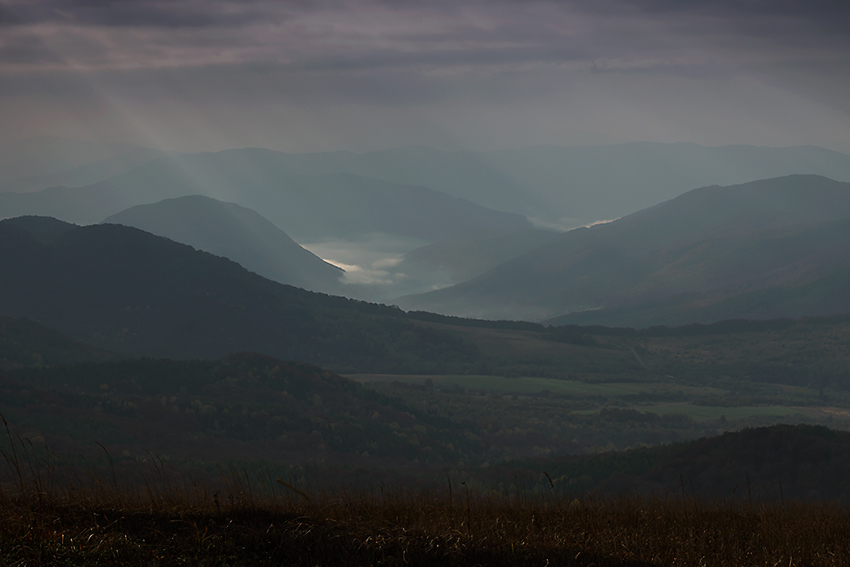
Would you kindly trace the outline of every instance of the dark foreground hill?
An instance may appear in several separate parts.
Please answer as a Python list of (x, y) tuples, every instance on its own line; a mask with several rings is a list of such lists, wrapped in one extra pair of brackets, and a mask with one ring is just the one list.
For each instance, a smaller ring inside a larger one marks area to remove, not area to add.
[(392, 466), (402, 474), (417, 458), (430, 468), (449, 465), (457, 451), (480, 453), (487, 448), (480, 442), (463, 435), (463, 428), (450, 420), (416, 410), (326, 370), (303, 363), (287, 362), (254, 353), (242, 353), (217, 360), (187, 361), (140, 359), (7, 371), (0, 375), (0, 413), (12, 424), (17, 434), (42, 437), (53, 450), (63, 454), (83, 453), (92, 456), (99, 442), (127, 466), (147, 451), (168, 459), (199, 466), (203, 463), (239, 461), (256, 463), (262, 461), (283, 469), (319, 462), (341, 476), (345, 464)]
[(624, 326), (676, 325), (736, 318), (762, 319), (836, 314), (850, 310), (850, 184), (815, 176), (792, 176), (727, 187), (706, 187), (608, 224), (570, 231), (552, 242), (506, 263), (470, 281), (445, 289), (400, 299), (397, 303), (405, 308), (488, 318), (550, 319), (554, 323), (602, 324)]
[(288, 359), (305, 360), (341, 369), (439, 368), (445, 361), (460, 362), (475, 353), (470, 343), (409, 320), (401, 310), (306, 291), (273, 282), (248, 271), (233, 262), (139, 230), (118, 225), (73, 226), (51, 219), (25, 217), (0, 222), (0, 264), (5, 268), (0, 283), (0, 313), (16, 317), (28, 317), (95, 346), (140, 355), (178, 357), (217, 357), (233, 352), (252, 350)]
[(614, 453), (567, 457), (506, 465), (501, 474), (508, 476), (522, 470), (535, 475), (544, 470), (550, 477), (558, 490), (591, 490), (610, 493), (638, 492), (714, 498), (735, 498), (755, 501), (814, 500), (850, 501), (850, 488), (845, 481), (850, 475), (850, 433), (811, 425), (775, 425), (730, 433), (679, 444)]
[(165, 200), (152, 204), (133, 207), (104, 219), (104, 223), (130, 226), (233, 260), (249, 270), (272, 280), (310, 290), (341, 295), (343, 287), (339, 280), (343, 272), (300, 246), (285, 233), (257, 212), (232, 203), (226, 203), (207, 197), (197, 195)]
[(88, 361), (103, 361), (116, 357), (114, 355), (73, 340), (59, 332), (39, 324), (26, 318), (15, 318), (0, 316), (0, 370), (24, 366), (39, 366), (74, 363)]

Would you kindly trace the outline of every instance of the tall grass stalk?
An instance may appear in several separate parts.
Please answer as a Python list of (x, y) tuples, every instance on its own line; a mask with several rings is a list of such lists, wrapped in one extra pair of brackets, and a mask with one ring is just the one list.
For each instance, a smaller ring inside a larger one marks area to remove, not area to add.
[(140, 463), (137, 480), (123, 478), (112, 469), (107, 473), (92, 468), (85, 474), (50, 454), (38, 457), (32, 444), (18, 441), (19, 450), (4, 452), (5, 462), (0, 490), (0, 564), (166, 564), (181, 563), (242, 565), (269, 564), (314, 565), (670, 565), (693, 566), (850, 566), (850, 512), (836, 503), (778, 502), (703, 499), (690, 495), (660, 496), (623, 495), (614, 497), (568, 496), (553, 492), (509, 494), (465, 488), (459, 495), (448, 481), (443, 488), (419, 489), (397, 486), (328, 489), (312, 488), (263, 474), (252, 477), (244, 470), (224, 469), (217, 477), (199, 478), (171, 471), (153, 456)]

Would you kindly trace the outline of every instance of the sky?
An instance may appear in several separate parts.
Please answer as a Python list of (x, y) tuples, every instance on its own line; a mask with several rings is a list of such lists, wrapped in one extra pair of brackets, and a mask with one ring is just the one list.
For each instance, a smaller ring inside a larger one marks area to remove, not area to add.
[(774, 146), (812, 144), (850, 153), (850, 3), (846, 0), (567, 0), (563, 1), (451, 0), (291, 0), (0, 0), (0, 144), (42, 135), (138, 144), (165, 149), (199, 151), (256, 146), (294, 152), (338, 150), (365, 151), (418, 144), (447, 149), (498, 149), (548, 143), (566, 145), (645, 140), (664, 142), (688, 141), (706, 145), (751, 144)]

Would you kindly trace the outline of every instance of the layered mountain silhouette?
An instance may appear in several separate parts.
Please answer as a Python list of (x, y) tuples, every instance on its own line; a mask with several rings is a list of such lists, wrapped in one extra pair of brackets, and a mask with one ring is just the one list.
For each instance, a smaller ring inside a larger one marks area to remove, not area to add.
[(0, 191), (23, 192), (38, 191), (51, 186), (65, 186), (74, 187), (92, 184), (120, 174), (153, 160), (173, 153), (127, 144), (113, 144), (75, 140), (57, 137), (44, 136), (4, 144), (0, 151)]
[(185, 358), (212, 358), (239, 351), (254, 351), (292, 360), (305, 360), (347, 371), (435, 369), (444, 361), (462, 361), (473, 355), (476, 348), (464, 340), (408, 319), (401, 310), (307, 291), (268, 280), (231, 261), (134, 228), (111, 224), (79, 227), (47, 218), (23, 217), (0, 222), (0, 264), (5, 268), (0, 283), (0, 313), (13, 317), (27, 317), (94, 346), (136, 355)]
[(343, 287), (339, 280), (343, 273), (341, 269), (328, 263), (300, 246), (285, 233), (257, 212), (232, 203), (226, 203), (202, 196), (188, 196), (179, 198), (164, 200), (154, 204), (136, 206), (109, 217), (104, 222), (134, 227), (235, 261), (250, 271), (275, 281), (314, 291), (341, 294)]
[(850, 185), (817, 176), (797, 175), (727, 187), (705, 187), (611, 223), (567, 232), (553, 242), (510, 261), (470, 281), (449, 288), (397, 300), (402, 307), (467, 316), (548, 320), (554, 323), (585, 323), (634, 326), (669, 325), (737, 318), (757, 319), (835, 314), (850, 310)]
[(844, 181), (850, 181), (850, 156), (811, 146), (776, 148), (740, 145), (708, 147), (687, 143), (633, 142), (611, 145), (564, 147), (550, 145), (488, 152), (445, 151), (422, 147), (403, 148), (360, 154), (344, 152), (287, 156), (288, 163), (303, 173), (337, 171), (372, 177), (394, 182), (422, 185), (496, 209), (515, 212), (565, 227), (577, 227), (594, 221), (617, 218), (675, 197), (688, 190), (713, 184), (728, 185), (793, 174), (817, 174)]
[[(429, 206), (447, 213), (460, 204), (445, 200), (445, 194), (493, 209), (525, 215), (559, 227), (577, 227), (599, 220), (614, 219), (675, 197), (688, 190), (713, 184), (728, 185), (793, 174), (815, 174), (850, 182), (850, 156), (811, 146), (780, 148), (745, 146), (704, 147), (695, 144), (634, 142), (623, 144), (573, 147), (543, 146), (488, 152), (443, 151), (420, 146), (364, 153), (342, 152), (291, 154), (256, 148), (181, 156), (166, 156), (154, 162), (143, 156), (133, 171), (115, 165), (112, 179), (76, 192), (54, 187), (35, 198), (0, 194), (0, 218), (33, 214), (56, 216), (70, 222), (91, 223), (129, 207), (192, 194), (201, 194), (258, 210), (296, 239), (315, 238), (320, 231), (291, 222), (295, 220), (280, 206), (307, 210), (305, 219), (327, 232), (326, 224), (338, 226), (333, 234), (350, 234), (355, 220), (366, 214), (365, 223), (378, 221), (375, 229), (391, 233), (399, 227), (386, 225), (393, 216), (403, 225), (424, 215)], [(75, 187), (106, 180), (106, 168), (87, 163), (75, 174), (44, 181), (39, 188), (60, 185)], [(315, 202), (308, 196), (315, 193), (315, 199), (338, 198), (341, 205), (312, 214)], [(406, 199), (414, 199), (409, 205), (419, 207), (428, 204), (419, 216), (397, 216)], [(448, 236), (419, 228), (406, 231), (433, 241)], [(369, 207), (384, 207), (384, 220), (367, 214)], [(471, 228), (495, 228), (493, 224), (456, 226), (444, 220), (459, 231)], [(444, 198), (421, 192), (425, 186)], [(391, 197), (399, 191), (407, 197)], [(14, 187), (0, 184), (0, 190)], [(35, 146), (29, 154), (39, 154)]]
[(675, 197), (691, 189), (714, 184), (728, 185), (793, 174), (815, 174), (850, 182), (850, 156), (821, 148), (808, 146), (777, 148), (738, 145), (719, 147), (708, 147), (687, 143), (633, 142), (613, 145), (568, 147), (542, 146), (487, 152), (447, 151), (418, 146), (357, 154), (352, 152), (331, 152), (308, 154), (287, 154), (265, 150), (234, 150), (215, 154), (216, 159), (225, 160), (258, 177), (268, 177), (267, 171), (280, 171), (292, 175), (310, 176), (343, 173), (383, 180), (397, 184), (423, 186), (488, 207), (551, 221), (558, 225), (580, 226), (594, 221), (617, 218)]
[(349, 238), (374, 233), (382, 233), (419, 238), (431, 242), (468, 229), (530, 229), (530, 223), (521, 215), (496, 211), (425, 187), (399, 184), (345, 173), (302, 175), (286, 164), (287, 154), (257, 150), (234, 150), (225, 152), (161, 158), (102, 182), (79, 188), (56, 187), (29, 194), (0, 193), (0, 218), (27, 215), (51, 216), (73, 223), (94, 223), (132, 206), (157, 202), (164, 199), (192, 195), (204, 195), (257, 210), (292, 237), (302, 241), (326, 238)]

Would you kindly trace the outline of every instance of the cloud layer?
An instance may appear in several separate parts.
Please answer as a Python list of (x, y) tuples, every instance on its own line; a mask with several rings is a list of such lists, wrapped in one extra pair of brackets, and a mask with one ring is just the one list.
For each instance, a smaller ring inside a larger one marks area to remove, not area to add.
[(0, 118), (10, 118), (24, 134), (86, 132), (95, 137), (135, 137), (140, 141), (192, 149), (247, 145), (270, 145), (287, 149), (368, 148), (408, 143), (473, 145), (499, 139), (506, 145), (569, 140), (578, 130), (619, 139), (691, 140), (706, 143), (815, 143), (850, 150), (843, 133), (850, 124), (850, 33), (850, 3), (843, 1), (622, 0), (421, 2), (342, 1), (48, 0), (11, 0), (0, 3)]

